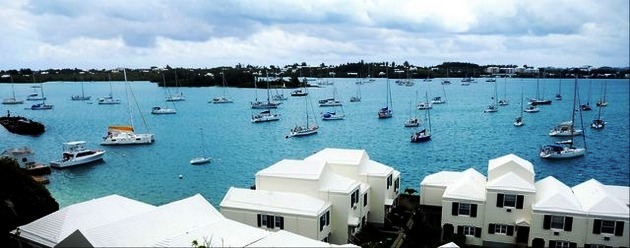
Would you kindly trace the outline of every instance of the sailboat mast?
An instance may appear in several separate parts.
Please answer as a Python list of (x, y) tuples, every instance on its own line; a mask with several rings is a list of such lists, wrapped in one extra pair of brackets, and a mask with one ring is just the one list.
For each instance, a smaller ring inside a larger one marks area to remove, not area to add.
[(11, 83), (12, 89), (12, 95), (14, 100), (18, 100), (15, 98), (15, 93), (13, 81), (11, 74), (10, 76)]
[(126, 88), (127, 100), (128, 110), (130, 118), (131, 124), (132, 129), (134, 126), (133, 116), (132, 112), (131, 105), (130, 95), (128, 81), (127, 83), (126, 69), (123, 69), (125, 84)]
[[(571, 138), (571, 146), (573, 146), (573, 140), (574, 130), (575, 122), (574, 124), (575, 118), (574, 119), (575, 115), (576, 105), (577, 93), (578, 89), (577, 88), (577, 76), (575, 77), (574, 90), (574, 96), (573, 103), (571, 111), (572, 115), (571, 128), (570, 126)], [(581, 108), (579, 108), (579, 111), (581, 111)]]
[(523, 87), (522, 85), (521, 104), (520, 117), (522, 117), (523, 109)]
[[(429, 134), (432, 134), (431, 126), (430, 109), (432, 108), (427, 108), (428, 121), (429, 127)], [(425, 99), (428, 104), (428, 90), (425, 95)]]

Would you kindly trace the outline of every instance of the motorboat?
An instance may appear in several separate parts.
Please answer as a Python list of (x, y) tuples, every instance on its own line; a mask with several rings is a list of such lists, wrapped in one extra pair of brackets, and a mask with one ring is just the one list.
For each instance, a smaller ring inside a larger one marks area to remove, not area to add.
[(220, 96), (218, 97), (214, 97), (211, 102), (214, 104), (228, 103), (232, 103), (235, 102), (231, 99), (225, 96)]
[(266, 110), (259, 113), (260, 114), (253, 115), (251, 120), (253, 123), (268, 122), (273, 121), (277, 121), (280, 119), (278, 114), (272, 114), (270, 110)]
[(306, 90), (301, 89), (297, 89), (291, 92), (291, 96), (305, 96), (309, 94), (305, 91)]
[(405, 127), (415, 127), (419, 126), (420, 123), (418, 118), (410, 118), (406, 120), (404, 124)]
[(419, 104), (418, 102), (417, 109), (421, 110), (430, 109), (432, 108), (432, 104), (428, 102), (420, 102)]
[(97, 161), (102, 160), (106, 151), (98, 149), (92, 150), (86, 148), (86, 141), (74, 141), (70, 142), (64, 143), (62, 157), (60, 160), (52, 161), (50, 162), (50, 166), (54, 168), (64, 168), (79, 165), (81, 165)]
[(211, 158), (209, 157), (198, 157), (190, 160), (190, 163), (194, 165), (205, 164), (205, 163), (209, 163), (211, 162)]
[(146, 144), (150, 144), (154, 142), (154, 134), (135, 134), (133, 126), (108, 126), (107, 133), (100, 145), (129, 145)]
[(538, 107), (535, 105), (531, 105), (527, 107), (522, 111), (529, 113), (535, 113), (540, 111), (539, 107)]
[(154, 114), (175, 114), (178, 112), (174, 109), (170, 108), (165, 108), (157, 106), (155, 107), (153, 107), (151, 113)]
[(345, 115), (343, 114), (338, 113), (334, 111), (329, 111), (327, 112), (326, 112), (321, 115), (323, 121), (324, 120), (340, 120), (344, 119)]
[(319, 100), (319, 106), (322, 107), (339, 106), (343, 105), (342, 104), (341, 101), (337, 100), (333, 98), (329, 98), (331, 99), (327, 99)]
[(437, 96), (433, 98), (431, 102), (431, 104), (441, 104), (446, 103), (446, 99), (445, 101), (441, 96)]
[(33, 110), (49, 110), (53, 108), (53, 105), (42, 102), (42, 103), (33, 104), (30, 109)]

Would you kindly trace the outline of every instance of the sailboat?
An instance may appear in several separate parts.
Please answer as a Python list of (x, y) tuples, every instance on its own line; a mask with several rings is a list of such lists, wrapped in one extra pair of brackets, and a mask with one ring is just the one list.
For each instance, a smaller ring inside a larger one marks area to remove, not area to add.
[(437, 96), (432, 99), (431, 104), (443, 104), (447, 102), (445, 88), (443, 84), (442, 83), (443, 93), (444, 97), (442, 98), (441, 96)]
[(109, 83), (110, 91), (109, 95), (104, 97), (100, 97), (98, 100), (98, 104), (109, 105), (116, 104), (120, 104), (120, 100), (115, 98), (114, 99), (112, 85), (110, 76), (108, 73), (108, 79)]
[(84, 91), (84, 82), (82, 76), (81, 77), (81, 84), (82, 94), (80, 95), (74, 95), (70, 98), (74, 101), (83, 101), (90, 100), (91, 98), (91, 96), (85, 96)]
[[(502, 99), (499, 99), (498, 104), (500, 106), (505, 106), (509, 104), (509, 99), (507, 97), (507, 75), (504, 79), (504, 95)], [(495, 81), (496, 83), (496, 80)]]
[(30, 109), (33, 110), (49, 110), (53, 108), (53, 105), (51, 104), (46, 104), (45, 100), (46, 98), (44, 94), (43, 83), (40, 87), (41, 93), (41, 97), (42, 101), (41, 103), (33, 104)]
[(274, 109), (278, 107), (281, 103), (282, 102), (278, 102), (272, 101), (271, 100), (269, 85), (270, 79), (269, 81), (268, 73), (267, 76), (266, 80), (267, 88), (267, 100), (266, 102), (260, 101), (258, 100), (257, 87), (257, 79), (254, 80), (255, 86), (255, 90), (256, 96), (255, 101), (250, 103), (252, 109)]
[(555, 96), (555, 100), (562, 100), (561, 90), (562, 78), (563, 77), (560, 77), (559, 82), (558, 92)]
[(484, 113), (493, 113), (498, 111), (497, 98), (497, 85), (495, 80), (494, 85), (494, 96), (490, 99), (492, 99), (492, 103), (488, 106), (486, 110), (484, 110)]
[[(430, 109), (427, 109), (426, 113), (428, 125), (429, 130), (427, 132), (426, 128), (418, 132), (415, 132), (411, 137), (411, 142), (412, 142), (416, 143), (429, 141), (431, 138), (432, 133), (431, 126)], [(428, 91), (425, 96), (425, 97), (428, 102)]]
[(10, 76), (12, 92), (12, 97), (4, 98), (2, 102), (2, 104), (22, 104), (25, 102), (22, 100), (17, 100), (16, 96), (15, 95), (14, 85), (13, 83), (12, 76)]
[(597, 119), (593, 120), (593, 121), (591, 124), (591, 128), (598, 129), (602, 129), (608, 123), (601, 119), (601, 111), (603, 106), (598, 106), (598, 114)]
[(551, 104), (551, 100), (546, 99), (545, 100), (543, 95), (541, 98), (540, 94), (539, 83), (539, 78), (537, 78), (536, 83), (537, 81), (536, 97), (534, 98), (530, 98), (530, 104), (533, 105), (549, 105)]
[[(156, 106), (157, 107), (153, 107), (151, 113), (154, 114), (176, 114), (176, 112), (174, 102), (170, 101), (173, 103), (173, 108)], [(163, 84), (165, 87), (165, 77), (163, 73), (162, 75), (163, 80)], [(165, 92), (167, 92), (166, 87), (165, 88)]]
[(446, 78), (442, 80), (441, 84), (451, 84), (450, 80), (449, 79), (449, 71), (447, 68), (446, 74)]
[[(103, 145), (127, 145), (148, 144), (152, 144), (154, 141), (154, 134), (150, 133), (146, 134), (136, 134), (134, 129), (133, 116), (130, 97), (134, 97), (129, 84), (128, 84), (125, 70), (123, 70), (128, 99), (128, 109), (131, 125), (112, 125), (108, 127), (106, 136), (105, 136), (100, 144)], [(148, 130), (148, 125), (144, 122), (144, 118), (142, 118), (145, 126)], [(143, 114), (139, 111), (141, 116)]]
[(386, 106), (382, 107), (378, 112), (378, 117), (379, 119), (390, 118), (393, 116), (393, 112), (391, 108), (392, 103), (390, 85), (389, 80), (388, 65), (387, 67), (387, 79), (386, 83), (387, 88), (386, 97)]
[(227, 82), (226, 80), (223, 72), (221, 72), (222, 78), (223, 96), (214, 97), (212, 100), (213, 105), (214, 104), (227, 103), (233, 103), (233, 101), (227, 94)]
[(590, 103), (592, 84), (592, 80), (589, 80), (589, 90), (587, 102), (588, 103), (580, 105), (581, 110), (584, 111), (588, 111), (592, 110), (591, 105), (590, 107)]
[(516, 118), (513, 124), (515, 125), (513, 126), (519, 127), (523, 125), (524, 125), (523, 120), (523, 118), (522, 113), (524, 112), (523, 109), (523, 89), (522, 87), (521, 101), (520, 108), (521, 106), (520, 112), (519, 110), (520, 116), (516, 117)]
[(39, 88), (41, 88), (41, 84), (39, 85), (38, 86), (33, 73), (32, 77), (33, 79), (33, 83), (37, 84), (33, 86), (31, 86), (33, 89), (33, 93), (32, 93), (28, 95), (26, 100), (33, 101), (41, 101), (46, 100), (46, 97), (42, 95), (40, 96), (37, 91), (36, 89)]
[(334, 106), (333, 109), (326, 112), (322, 113), (321, 118), (322, 116), (322, 120), (342, 120), (346, 117), (345, 116), (342, 105), (338, 105), (339, 109), (337, 109), (337, 106)]
[(356, 95), (351, 97), (350, 100), (350, 102), (360, 102), (362, 97), (361, 96), (361, 91), (360, 86), (362, 84), (357, 84), (356, 83), (357, 87)]
[(433, 80), (431, 79), (430, 78), (430, 72), (428, 69), (427, 74), (427, 78), (422, 81), (426, 82), (430, 82)]
[(281, 101), (288, 100), (288, 97), (284, 95), (284, 91), (282, 89), (280, 90), (279, 91), (277, 87), (275, 89), (275, 93), (272, 97), (272, 100), (275, 101)]
[[(586, 147), (585, 136), (583, 136), (584, 142), (584, 148), (577, 148), (573, 146), (574, 140), (574, 135), (570, 135), (570, 139), (569, 142), (562, 142), (561, 144), (557, 144), (547, 145), (541, 148), (538, 155), (542, 158), (551, 159), (560, 159), (573, 158), (585, 155)], [(577, 95), (577, 78), (576, 76), (575, 81), (574, 97), (573, 104), (571, 107), (572, 118), (570, 126), (571, 133), (574, 129), (573, 126), (575, 122), (575, 114)]]
[[(414, 110), (412, 102), (410, 100), (410, 117), (405, 121), (404, 126), (407, 127), (415, 127), (419, 126), (420, 123), (418, 118), (411, 113), (414, 111)], [(416, 102), (417, 100), (417, 90), (416, 92)]]
[(604, 107), (608, 106), (608, 102), (606, 100), (606, 95), (607, 83), (605, 80), (603, 87), (603, 95), (601, 99), (596, 103), (596, 106), (600, 107)]
[(290, 133), (284, 138), (306, 136), (310, 135), (317, 134), (319, 128), (315, 119), (315, 125), (310, 125), (309, 118), (310, 120), (309, 109), (309, 97), (305, 97), (305, 107), (306, 121), (306, 125), (304, 126), (300, 126), (296, 124), (294, 128), (290, 130)]
[(337, 89), (334, 80), (335, 80), (334, 75), (334, 73), (332, 78), (333, 84), (333, 93), (332, 98), (330, 98), (319, 100), (319, 106), (322, 107), (342, 106), (342, 104), (337, 95), (338, 95)]
[[(166, 101), (184, 101), (185, 99), (182, 92), (180, 91), (181, 92), (171, 94), (166, 97)], [(179, 85), (177, 77), (177, 71), (175, 71), (175, 89), (177, 90), (179, 89)], [(165, 86), (166, 88), (166, 85)]]
[(208, 154), (203, 133), (203, 128), (200, 128), (200, 135), (202, 144), (201, 149), (202, 147), (202, 154), (204, 154), (200, 157), (193, 158), (190, 162), (191, 164), (196, 165), (208, 163), (212, 162), (211, 161), (211, 157), (208, 157), (207, 154)]

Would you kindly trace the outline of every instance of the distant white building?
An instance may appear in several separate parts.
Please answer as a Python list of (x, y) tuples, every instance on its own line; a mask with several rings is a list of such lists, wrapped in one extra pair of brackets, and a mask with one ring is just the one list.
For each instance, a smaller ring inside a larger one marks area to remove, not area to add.
[(120, 196), (112, 195), (69, 206), (20, 227), (12, 231), (13, 237), (28, 246), (41, 247), (190, 247), (194, 241), (207, 247), (294, 247), (298, 246), (317, 247), (331, 247), (331, 245), (282, 230), (276, 232), (272, 232), (252, 227), (223, 217), (205, 198), (198, 194), (194, 196), (157, 207)]
[[(345, 244), (351, 242), (353, 238), (368, 222), (377, 225), (385, 225), (386, 215), (396, 203), (400, 185), (400, 173), (392, 168), (369, 159), (366, 152), (362, 150), (325, 149), (303, 160), (285, 159), (256, 173), (256, 190), (230, 189), (221, 204), (221, 212), (227, 217), (247, 224), (265, 229), (270, 227), (257, 223), (259, 216), (270, 215), (284, 219), (284, 229), (301, 235), (336, 244)], [(299, 208), (304, 212), (299, 212), (295, 208)], [(292, 219), (290, 225), (288, 219)]]
[(512, 154), (488, 161), (488, 180), (472, 168), (462, 172), (443, 171), (425, 177), (421, 183), (420, 204), (424, 206), (442, 207), (441, 222), (444, 238), (456, 233), (466, 235), (466, 244), (489, 247), (512, 247), (517, 244), (531, 247), (628, 247), (630, 242), (629, 228), (630, 214), (630, 188), (626, 186), (612, 186), (604, 185), (593, 179), (571, 188), (565, 185), (553, 177), (549, 177), (534, 183), (535, 174), (532, 163)]

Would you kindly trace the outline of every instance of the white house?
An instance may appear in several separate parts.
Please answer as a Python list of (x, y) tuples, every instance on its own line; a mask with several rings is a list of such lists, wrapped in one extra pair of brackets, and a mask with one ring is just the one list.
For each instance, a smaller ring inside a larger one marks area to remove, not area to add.
[(259, 247), (263, 246), (284, 247), (306, 246), (313, 247), (332, 247), (327, 243), (318, 241), (284, 231), (272, 232), (256, 228), (225, 218), (204, 199), (200, 194), (191, 197), (157, 207), (115, 195), (105, 197), (82, 203), (72, 205), (23, 226), (11, 232), (14, 238), (26, 244), (42, 247), (190, 247), (193, 241), (208, 247)]
[(535, 174), (532, 163), (511, 154), (488, 161), (488, 177), (484, 184), (483, 176), (470, 169), (464, 172), (439, 172), (425, 177), (421, 184), (421, 206), (434, 207), (441, 203), (441, 223), (445, 237), (454, 233), (465, 234), (467, 244), (489, 247), (511, 247), (518, 245), (533, 247), (628, 247), (630, 242), (628, 232), (630, 208), (630, 187), (604, 185), (593, 179), (571, 188), (551, 176), (534, 183)]
[(630, 241), (629, 229), (630, 213), (630, 207), (628, 201), (630, 193), (629, 187), (611, 186), (604, 185), (594, 179), (592, 179), (571, 188), (573, 192), (583, 209), (588, 215), (585, 228), (585, 246), (593, 247), (629, 247)]
[(220, 211), (225, 217), (248, 225), (270, 230), (286, 230), (316, 240), (328, 241), (330, 233), (330, 221), (331, 205), (323, 200), (303, 194), (261, 190), (241, 189), (232, 187), (227, 192), (220, 205)]

